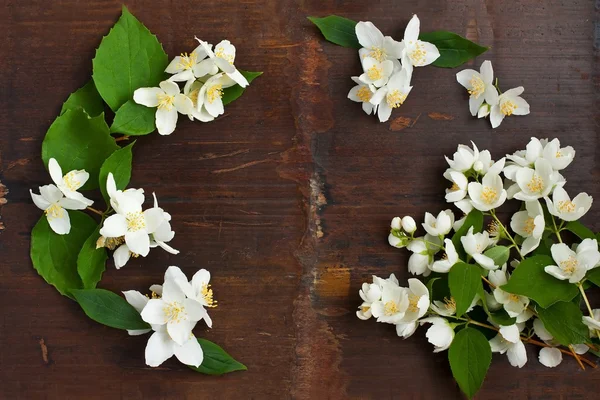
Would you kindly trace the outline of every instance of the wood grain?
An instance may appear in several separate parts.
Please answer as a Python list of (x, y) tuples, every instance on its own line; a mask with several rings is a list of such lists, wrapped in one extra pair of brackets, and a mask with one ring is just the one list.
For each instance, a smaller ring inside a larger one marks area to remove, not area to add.
[[(497, 157), (525, 146), (531, 136), (556, 138), (577, 148), (577, 159), (566, 173), (570, 190), (587, 192), (600, 199), (600, 81), (597, 40), (599, 13), (591, 0), (502, 2), (489, 0), (368, 1), (309, 0), (190, 2), (129, 1), (126, 6), (159, 37), (170, 57), (192, 48), (194, 34), (214, 43), (225, 37), (238, 47), (237, 64), (244, 69), (264, 72), (240, 99), (228, 106), (226, 115), (209, 125), (183, 121), (171, 137), (152, 135), (140, 139), (135, 149), (132, 185), (156, 192), (163, 206), (172, 214), (179, 257), (156, 251), (151, 258), (138, 258), (118, 272), (110, 265), (100, 286), (113, 290), (144, 289), (160, 281), (167, 265), (178, 265), (190, 275), (201, 266), (212, 270), (218, 307), (213, 312), (214, 328), (196, 333), (220, 344), (250, 370), (221, 377), (199, 376), (171, 359), (156, 370), (144, 366), (145, 339), (98, 325), (84, 316), (78, 306), (49, 287), (33, 270), (28, 256), (30, 231), (40, 214), (29, 198), (28, 190), (49, 181), (40, 159), (41, 141), (67, 95), (88, 81), (95, 48), (121, 13), (119, 1), (37, 0), (3, 0), (0, 9), (3, 34), (0, 40), (0, 180), (9, 190), (1, 210), (0, 327), (0, 399), (135, 399), (266, 398), (331, 399), (358, 398), (446, 399), (462, 397), (450, 374), (445, 354), (434, 355), (421, 330), (407, 341), (397, 338), (393, 327), (355, 318), (359, 285), (373, 274), (386, 275), (393, 272), (406, 281), (407, 254), (389, 247), (385, 237), (392, 216), (410, 214), (420, 219), (425, 211), (444, 209), (444, 156), (471, 139)], [(373, 22), (385, 32), (399, 38), (412, 13), (418, 13), (424, 30), (448, 29), (493, 48), (471, 64), (476, 68), (485, 58), (492, 61), (502, 89), (523, 85), (533, 112), (528, 117), (508, 117), (497, 131), (469, 115), (466, 93), (455, 81), (456, 70), (425, 68), (416, 70), (411, 97), (386, 125), (378, 123), (345, 98), (360, 67), (356, 52), (326, 43), (305, 16), (334, 14)], [(521, 370), (511, 367), (504, 356), (496, 355), (479, 399), (531, 399), (596, 398), (600, 370), (582, 372), (568, 359), (559, 368), (547, 369), (537, 362), (537, 349), (529, 348), (530, 362)], [(584, 220), (599, 230), (600, 207), (596, 205)]]

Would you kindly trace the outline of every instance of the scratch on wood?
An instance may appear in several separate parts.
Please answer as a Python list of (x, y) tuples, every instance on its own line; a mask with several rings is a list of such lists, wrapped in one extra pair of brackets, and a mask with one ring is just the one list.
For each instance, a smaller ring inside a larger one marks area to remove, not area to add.
[(21, 159), (8, 163), (6, 170), (9, 170), (17, 166), (23, 166), (29, 163), (31, 161), (28, 159)]
[(413, 127), (421, 116), (421, 114), (420, 114), (414, 119), (413, 119), (409, 117), (399, 117), (393, 120), (388, 128), (392, 131), (399, 131), (404, 129)]
[(432, 113), (428, 113), (428, 117), (434, 120), (438, 120), (449, 121), (454, 119), (455, 117), (451, 115), (442, 113), (434, 112), (430, 112)]
[(43, 362), (47, 365), (51, 362), (49, 362), (48, 353), (48, 349), (43, 338), (40, 338), (39, 343), (41, 349)]
[(198, 222), (194, 221), (195, 222), (184, 221), (183, 224), (188, 226), (203, 227), (213, 227), (221, 229), (222, 225), (246, 226), (254, 227), (263, 226), (271, 226), (274, 224), (270, 222), (264, 223), (246, 223), (230, 221), (219, 221), (219, 223), (202, 222)]
[(249, 149), (243, 149), (224, 154), (221, 154), (207, 153), (197, 159), (201, 160), (208, 160), (220, 158), (233, 156), (241, 154), (247, 153), (251, 150)]
[(231, 172), (250, 167), (256, 165), (268, 162), (278, 162), (278, 160), (270, 159), (266, 159), (264, 160), (258, 160), (250, 162), (231, 168), (214, 170), (210, 173), (217, 174), (226, 173)]

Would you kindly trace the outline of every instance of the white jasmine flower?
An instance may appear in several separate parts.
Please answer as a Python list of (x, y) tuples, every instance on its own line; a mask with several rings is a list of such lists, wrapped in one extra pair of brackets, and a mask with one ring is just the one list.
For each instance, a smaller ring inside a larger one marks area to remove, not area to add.
[(153, 193), (154, 204), (152, 209), (146, 210), (146, 213), (152, 213), (154, 218), (159, 221), (154, 230), (150, 234), (150, 248), (159, 247), (171, 254), (179, 254), (179, 251), (166, 244), (168, 242), (172, 240), (175, 234), (170, 225), (171, 215), (158, 206), (158, 202), (155, 193)]
[(592, 309), (592, 316), (583, 316), (583, 322), (589, 329), (590, 337), (594, 338), (595, 337), (599, 337), (600, 327), (600, 309)]
[(538, 358), (540, 363), (545, 366), (551, 368), (558, 366), (562, 361), (562, 355), (561, 351), (557, 348), (553, 347), (545, 347), (540, 350)]
[(428, 234), (432, 236), (444, 236), (449, 233), (452, 228), (454, 221), (454, 215), (452, 211), (448, 209), (449, 210), (443, 210), (435, 217), (427, 211), (424, 219), (423, 227)]
[(182, 345), (175, 341), (168, 333), (168, 325), (159, 325), (155, 331), (149, 339), (146, 347), (145, 354), (146, 364), (151, 367), (156, 367), (160, 365), (165, 361), (174, 355), (182, 364), (198, 367), (203, 363), (203, 351), (195, 336), (191, 332)]
[(516, 174), (522, 167), (533, 167), (538, 158), (542, 158), (544, 146), (539, 139), (532, 137), (526, 147), (526, 150), (519, 150), (511, 155), (507, 155), (506, 157), (509, 161), (503, 171), (504, 175), (509, 179), (516, 182)]
[(410, 278), (408, 281), (408, 286), (407, 290), (409, 303), (404, 316), (401, 322), (405, 323), (414, 322), (418, 320), (426, 314), (430, 306), (429, 291), (425, 285), (418, 279), (414, 278)]
[(200, 81), (195, 81), (190, 85), (186, 85), (184, 88), (184, 93), (192, 102), (193, 106), (189, 115), (188, 113), (188, 118), (193, 121), (195, 119), (199, 120), (202, 122), (210, 122), (215, 118), (207, 112), (205, 108), (202, 107), (198, 108), (198, 100), (199, 94), (204, 84)]
[[(212, 51), (211, 46), (206, 42), (201, 40), (196, 37), (196, 39), (204, 49), (211, 61), (233, 81), (243, 88), (249, 85), (249, 83), (245, 77), (238, 71), (234, 65), (236, 50), (234, 45), (228, 40), (224, 40), (218, 43), (215, 47), (214, 52)], [(213, 75), (219, 72), (212, 69)]]
[(396, 41), (389, 36), (384, 36), (380, 30), (370, 21), (361, 21), (356, 24), (355, 30), (357, 38), (363, 48), (359, 50), (360, 58), (370, 57), (380, 62), (387, 60), (401, 59), (402, 51), (403, 47), (401, 43)]
[(500, 207), (506, 200), (507, 196), (507, 192), (504, 188), (502, 178), (497, 174), (488, 172), (483, 178), (481, 182), (470, 182), (468, 185), (468, 193), (473, 207), (481, 211), (488, 211)]
[(518, 317), (526, 311), (529, 304), (529, 298), (522, 296), (509, 293), (500, 288), (508, 282), (508, 276), (506, 270), (506, 266), (502, 266), (504, 268), (489, 272), (488, 278), (495, 287), (493, 294), (495, 300), (502, 305), (510, 317)]
[(198, 78), (203, 77), (208, 74), (214, 75), (218, 72), (216, 65), (209, 59), (207, 59), (208, 54), (207, 53), (202, 45), (198, 45), (190, 54), (183, 53), (179, 56), (174, 57), (165, 70), (165, 72), (174, 75), (168, 80), (176, 82), (189, 82), (185, 84), (188, 86)]
[(399, 287), (398, 285), (390, 281), (383, 281), (382, 290), (382, 298), (372, 303), (371, 308), (372, 315), (377, 318), (377, 322), (389, 323), (394, 324), (402, 322), (410, 303), (408, 291), (406, 288)]
[(203, 306), (195, 300), (187, 297), (181, 287), (181, 282), (169, 276), (177, 267), (170, 267), (165, 274), (165, 281), (162, 287), (162, 298), (150, 299), (144, 308), (141, 313), (142, 319), (146, 322), (157, 325), (166, 325), (166, 330), (162, 338), (163, 340), (167, 335), (180, 346), (184, 345), (191, 337), (191, 332), (197, 322), (203, 319), (207, 313)]
[(479, 159), (479, 151), (477, 147), (474, 142), (471, 142), (474, 148), (472, 149), (465, 145), (459, 145), (456, 152), (453, 154), (453, 158), (452, 160), (445, 156), (447, 162), (452, 170), (460, 172), (464, 172), (470, 170), (473, 166), (475, 162)]
[(519, 87), (505, 91), (499, 96), (497, 104), (493, 104), (491, 109), (490, 120), (493, 128), (498, 127), (506, 116), (515, 115), (527, 115), (530, 111), (529, 105), (520, 95), (524, 92), (524, 87)]
[(445, 197), (446, 201), (450, 203), (454, 203), (462, 200), (467, 196), (468, 181), (467, 177), (461, 172), (450, 169), (445, 171), (443, 177), (452, 182), (452, 186), (448, 189), (446, 189), (446, 193)]
[(560, 280), (569, 280), (570, 283), (576, 283), (581, 281), (588, 270), (594, 268), (600, 261), (600, 255), (596, 239), (585, 239), (577, 246), (576, 251), (571, 250), (566, 244), (562, 243), (553, 244), (551, 248), (552, 256), (557, 265), (549, 265), (543, 269), (549, 274)]
[(403, 66), (408, 69), (409, 76), (412, 76), (412, 68), (415, 67), (425, 66), (434, 62), (440, 55), (439, 51), (436, 46), (428, 42), (425, 42), (418, 39), (420, 31), (420, 21), (417, 15), (413, 15), (405, 30), (404, 37), (401, 43), (403, 45), (401, 58)]
[(561, 149), (559, 139), (556, 138), (546, 144), (543, 150), (543, 157), (550, 162), (554, 170), (561, 170), (567, 167), (573, 161), (575, 154), (575, 150), (570, 146), (565, 147)]
[(408, 266), (409, 272), (415, 275), (421, 275), (428, 276), (431, 271), (429, 266), (432, 262), (433, 255), (439, 251), (441, 247), (441, 241), (439, 237), (426, 234), (424, 237), (418, 238), (412, 241), (407, 245), (407, 249), (414, 253), (409, 257)]
[(362, 107), (364, 112), (370, 115), (374, 111), (376, 111), (377, 106), (372, 104), (370, 101), (375, 93), (376, 91), (375, 87), (371, 84), (366, 84), (361, 81), (358, 77), (350, 77), (357, 85), (352, 88), (348, 94), (348, 98), (352, 101), (362, 103)]
[(396, 331), (398, 336), (403, 338), (405, 339), (411, 336), (416, 330), (418, 326), (418, 324), (415, 320), (415, 322), (405, 323), (400, 323), (396, 324)]
[(520, 338), (520, 332), (525, 325), (520, 323), (521, 327), (517, 325), (507, 326), (502, 326), (498, 335), (489, 341), (492, 352), (497, 352), (501, 354), (506, 353), (509, 361), (511, 365), (516, 367), (521, 368), (527, 363), (527, 353), (524, 345)]
[(572, 201), (565, 189), (561, 187), (556, 187), (552, 195), (552, 201), (547, 196), (545, 199), (549, 212), (553, 215), (558, 217), (563, 220), (568, 221), (575, 221), (579, 219), (588, 212), (592, 204), (593, 198), (584, 192), (578, 194)]
[(445, 318), (437, 317), (430, 317), (420, 320), (421, 324), (430, 323), (433, 325), (427, 330), (426, 336), (429, 342), (434, 345), (434, 353), (440, 352), (448, 349), (453, 341), (455, 333), (453, 328)]
[(175, 82), (169, 81), (162, 81), (158, 88), (154, 87), (151, 88), (147, 87), (135, 90), (133, 98), (136, 103), (152, 108), (156, 107), (157, 109), (155, 118), (158, 131), (160, 135), (170, 135), (175, 129), (179, 113), (186, 115), (191, 113), (193, 105), (192, 100), (180, 92), (180, 88)]
[(34, 194), (30, 189), (30, 194), (35, 205), (45, 213), (48, 222), (52, 230), (59, 235), (64, 235), (69, 233), (71, 228), (69, 215), (67, 210), (81, 210), (86, 208), (86, 205), (77, 200), (65, 198), (59, 188), (52, 184), (39, 187), (40, 194)]
[(549, 195), (557, 181), (557, 175), (555, 174), (549, 161), (542, 158), (540, 158), (535, 161), (535, 169), (527, 167), (520, 168), (515, 174), (516, 182), (520, 190), (519, 192), (515, 193), (514, 198), (523, 201), (532, 201)]
[[(188, 282), (187, 279), (181, 270), (177, 268), (171, 268), (171, 270), (176, 282), (178, 282), (188, 298), (195, 300), (205, 308), (213, 308), (217, 307), (217, 302), (213, 297), (213, 291), (210, 284), (211, 275), (209, 271), (205, 269), (200, 269), (193, 275), (192, 280)], [(208, 314), (207, 310), (205, 310), (205, 314), (203, 318), (210, 329), (212, 326), (212, 321)]]
[(430, 269), (435, 272), (442, 273), (448, 273), (453, 266), (459, 261), (459, 256), (451, 239), (444, 239), (445, 249), (445, 254), (443, 259), (436, 261), (431, 265)]
[(415, 232), (417, 228), (415, 220), (410, 216), (404, 216), (401, 221), (403, 230), (408, 233), (411, 234)]
[(470, 95), (469, 106), (472, 116), (477, 116), (484, 101), (487, 103), (486, 109), (489, 110), (489, 105), (495, 105), (498, 101), (498, 93), (493, 84), (493, 70), (491, 62), (486, 60), (481, 65), (480, 72), (470, 69), (463, 70), (456, 74), (457, 82), (467, 89)]
[(55, 158), (51, 158), (48, 163), (48, 167), (49, 173), (53, 181), (66, 198), (78, 201), (88, 206), (92, 205), (93, 201), (88, 199), (76, 191), (85, 184), (89, 178), (89, 173), (84, 170), (72, 170), (63, 176), (61, 167), (60, 166)]
[(545, 228), (545, 223), (543, 209), (538, 200), (525, 202), (526, 210), (517, 212), (512, 216), (510, 224), (512, 230), (519, 235), (525, 238), (521, 247), (521, 254), (525, 255), (536, 249), (539, 245)]
[(394, 70), (394, 65), (392, 61), (388, 60), (380, 62), (371, 57), (365, 57), (362, 61), (362, 65), (364, 73), (359, 76), (359, 80), (365, 84), (374, 86), (379, 88), (385, 85), (388, 81)]
[(196, 109), (201, 115), (207, 114), (215, 118), (224, 113), (224, 106), (222, 101), (223, 89), (232, 86), (236, 83), (225, 75), (221, 73), (210, 77), (199, 90)]
[(380, 122), (385, 122), (390, 118), (392, 110), (401, 106), (405, 101), (412, 88), (410, 85), (410, 79), (406, 69), (402, 69), (392, 75), (386, 85), (380, 88), (371, 99), (371, 103), (377, 106), (377, 113)]
[(474, 259), (479, 265), (488, 270), (493, 270), (498, 268), (490, 257), (484, 255), (483, 253), (489, 246), (493, 244), (487, 231), (483, 231), (482, 233), (473, 233), (473, 227), (470, 228), (466, 235), (461, 238), (461, 242), (467, 254), (473, 257)]
[(365, 282), (362, 286), (361, 290), (359, 290), (359, 294), (363, 302), (356, 313), (358, 318), (364, 320), (371, 318), (372, 314), (371, 310), (371, 306), (373, 302), (381, 300), (382, 288), (378, 283), (372, 283), (370, 284)]

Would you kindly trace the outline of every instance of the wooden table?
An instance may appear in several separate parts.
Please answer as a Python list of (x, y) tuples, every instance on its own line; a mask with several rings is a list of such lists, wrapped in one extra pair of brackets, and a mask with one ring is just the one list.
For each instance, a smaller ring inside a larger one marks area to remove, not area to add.
[[(29, 258), (29, 233), (41, 213), (31, 202), (28, 190), (50, 181), (40, 159), (41, 140), (68, 95), (89, 80), (95, 48), (120, 14), (120, 1), (54, 1), (4, 0), (2, 6), (0, 135), (1, 181), (8, 189), (2, 216), (0, 286), (0, 398), (5, 399), (105, 399), (296, 398), (327, 399), (360, 398), (445, 399), (461, 397), (448, 368), (446, 353), (434, 354), (421, 329), (409, 340), (399, 340), (392, 326), (357, 320), (358, 289), (372, 274), (387, 275), (393, 271), (405, 283), (408, 253), (389, 247), (386, 238), (392, 216), (409, 214), (421, 220), (423, 212), (444, 209), (444, 154), (450, 155), (458, 144), (474, 140), (480, 148), (489, 148), (496, 158), (525, 146), (531, 136), (557, 138), (577, 149), (576, 161), (566, 174), (570, 191), (585, 191), (600, 200), (600, 134), (599, 12), (591, 0), (547, 1), (303, 1), (128, 1), (128, 8), (157, 35), (170, 56), (193, 49), (195, 34), (213, 43), (227, 37), (238, 49), (237, 63), (242, 69), (264, 71), (241, 98), (227, 108), (225, 116), (208, 125), (183, 121), (171, 137), (149, 136), (140, 138), (134, 152), (133, 186), (156, 192), (164, 208), (172, 214), (179, 257), (154, 250), (152, 257), (136, 259), (119, 272), (109, 265), (100, 286), (116, 291), (132, 289), (142, 290), (161, 281), (166, 266), (176, 264), (190, 276), (202, 266), (212, 271), (218, 307), (213, 311), (214, 329), (197, 329), (197, 334), (217, 342), (248, 367), (248, 371), (215, 378), (196, 374), (172, 359), (155, 370), (144, 366), (145, 338), (135, 338), (87, 319), (77, 305), (46, 284), (32, 268)], [(498, 130), (469, 116), (466, 91), (455, 82), (456, 69), (423, 68), (416, 71), (409, 100), (382, 125), (345, 98), (360, 67), (356, 52), (326, 43), (305, 16), (339, 14), (355, 19), (371, 20), (386, 33), (399, 38), (411, 14), (418, 13), (424, 31), (448, 29), (493, 48), (472, 65), (489, 58), (504, 90), (524, 84), (532, 115), (507, 118)], [(528, 349), (529, 363), (521, 370), (511, 367), (504, 356), (496, 355), (478, 399), (597, 398), (600, 370), (580, 371), (572, 358), (550, 370), (537, 363), (537, 348)], [(596, 204), (584, 220), (600, 230), (600, 204)]]

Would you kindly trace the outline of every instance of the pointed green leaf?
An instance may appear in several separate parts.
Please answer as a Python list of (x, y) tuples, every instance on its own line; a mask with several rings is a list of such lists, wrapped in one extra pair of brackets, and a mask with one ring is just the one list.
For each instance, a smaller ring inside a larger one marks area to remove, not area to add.
[(59, 235), (52, 231), (44, 214), (32, 230), (30, 255), (34, 267), (41, 276), (50, 284), (54, 286), (61, 294), (70, 296), (68, 290), (82, 288), (82, 282), (77, 271), (77, 258), (80, 250), (85, 241), (98, 225), (91, 217), (81, 211), (69, 211), (71, 228), (68, 235)]
[(104, 162), (101, 167), (99, 175), (99, 185), (103, 196), (107, 204), (109, 203), (109, 197), (106, 191), (106, 182), (108, 174), (112, 172), (118, 190), (124, 190), (128, 184), (131, 176), (132, 164), (132, 148), (136, 142), (133, 142), (125, 147), (119, 149), (112, 153)]
[(89, 173), (90, 177), (82, 189), (86, 190), (98, 188), (98, 178), (101, 165), (107, 157), (119, 148), (111, 136), (103, 115), (90, 118), (82, 108), (72, 110), (68, 110), (56, 119), (50, 127), (42, 144), (42, 158), (46, 167), (50, 158), (55, 158), (61, 167), (64, 174), (72, 170), (84, 169)]
[(307, 18), (317, 26), (325, 38), (327, 40), (335, 44), (345, 47), (359, 49), (362, 47), (358, 41), (355, 30), (356, 22), (349, 19), (334, 15), (321, 18), (315, 17), (309, 17)]
[(567, 346), (574, 344), (581, 344), (589, 341), (589, 331), (587, 327), (582, 321), (583, 315), (578, 306), (571, 302), (558, 302), (553, 305), (545, 309), (541, 307), (536, 307), (536, 310), (545, 327), (552, 336), (562, 345)]
[(71, 292), (88, 317), (97, 322), (110, 327), (127, 330), (135, 330), (150, 329), (150, 325), (143, 321), (139, 312), (122, 297), (110, 291), (102, 289), (80, 289), (78, 290), (71, 290)]
[(501, 266), (505, 264), (508, 260), (510, 255), (510, 249), (505, 246), (494, 246), (484, 252), (484, 255), (492, 259), (496, 266)]
[(481, 272), (479, 266), (471, 265), (461, 262), (459, 262), (452, 267), (448, 275), (448, 281), (450, 292), (456, 303), (456, 315), (459, 317), (464, 314), (471, 305), (475, 296), (481, 288)]
[(99, 231), (102, 225), (99, 225), (86, 240), (82, 246), (77, 258), (77, 271), (83, 283), (83, 287), (86, 289), (94, 289), (100, 280), (105, 269), (106, 261), (108, 257), (105, 247), (96, 248), (96, 243), (100, 236)]
[(204, 354), (204, 358), (202, 364), (198, 368), (190, 366), (191, 369), (204, 374), (213, 375), (222, 375), (226, 373), (237, 371), (247, 370), (247, 367), (234, 359), (219, 346), (214, 343), (204, 339), (199, 338), (197, 339), (201, 346)]
[(68, 110), (79, 108), (81, 108), (91, 117), (96, 117), (104, 112), (104, 103), (95, 86), (92, 79), (88, 83), (71, 94), (67, 100), (63, 105), (61, 110), (60, 115), (64, 114)]
[[(226, 87), (223, 91), (222, 101), (224, 105), (226, 105), (232, 102), (241, 96), (245, 89), (237, 84), (231, 87), (227, 88)], [(250, 83), (256, 78), (263, 74), (260, 72), (256, 72), (246, 71), (238, 70), (247, 80)]]
[(538, 255), (526, 259), (519, 264), (512, 274), (507, 284), (503, 285), (501, 288), (510, 293), (526, 296), (534, 300), (542, 307), (546, 308), (557, 302), (563, 301), (567, 302), (573, 299), (577, 295), (578, 291), (577, 287), (567, 281), (559, 280), (545, 272), (544, 268), (549, 265), (553, 265), (554, 261), (550, 256)]
[(597, 267), (593, 269), (588, 271), (585, 278), (589, 281), (591, 282), (598, 287), (600, 287), (600, 267)]
[(117, 110), (113, 123), (110, 128), (111, 133), (119, 133), (132, 136), (139, 136), (148, 134), (156, 130), (155, 121), (156, 108), (146, 107), (136, 103), (131, 98)]
[(437, 67), (452, 68), (457, 67), (472, 59), (488, 50), (490, 48), (481, 46), (455, 33), (440, 30), (433, 32), (424, 32), (419, 35), (420, 40), (434, 44), (438, 49), (440, 53), (440, 57), (431, 64)]
[(582, 240), (587, 239), (595, 239), (595, 235), (594, 232), (578, 221), (572, 221), (568, 222), (564, 229), (568, 230), (574, 234)]
[(102, 41), (93, 60), (93, 78), (97, 89), (106, 103), (116, 112), (124, 104), (131, 99), (135, 90), (141, 87), (156, 87), (165, 77), (164, 71), (168, 63), (168, 58), (157, 38), (137, 19), (123, 6), (122, 14), (118, 21)]
[(448, 352), (448, 357), (453, 376), (461, 389), (467, 396), (468, 398), (472, 398), (480, 388), (483, 383), (491, 362), (492, 356), (491, 348), (485, 336), (478, 330), (468, 327), (459, 331), (455, 336)]

